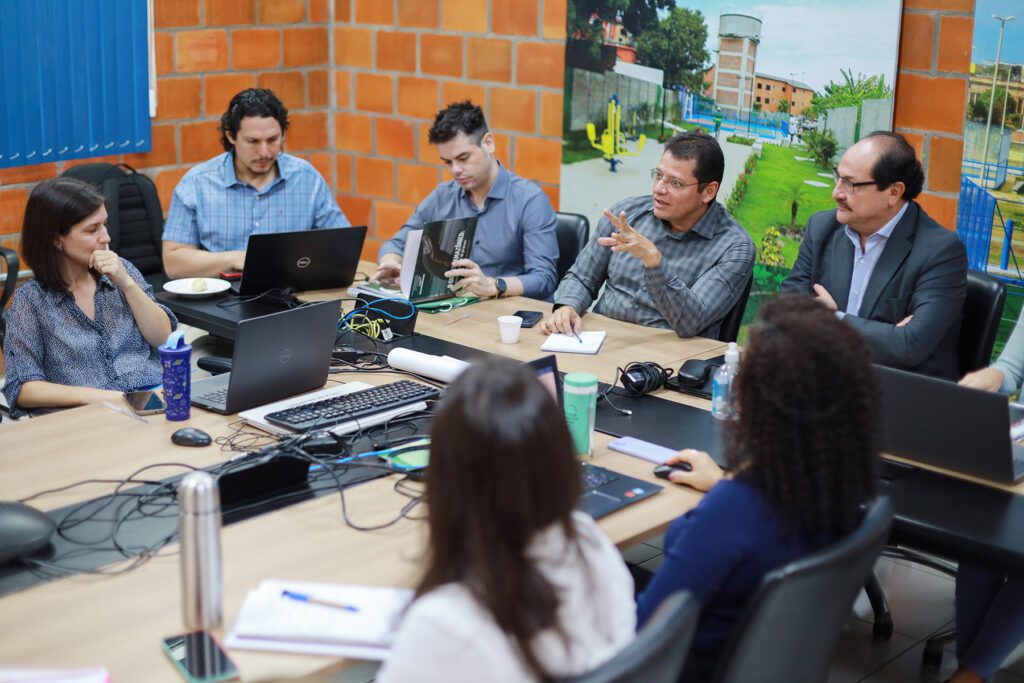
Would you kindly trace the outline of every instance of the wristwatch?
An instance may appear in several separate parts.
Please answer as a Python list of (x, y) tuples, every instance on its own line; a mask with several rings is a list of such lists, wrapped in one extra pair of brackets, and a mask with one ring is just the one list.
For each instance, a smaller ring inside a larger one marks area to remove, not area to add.
[(507, 291), (507, 282), (502, 278), (499, 277), (494, 279), (494, 284), (497, 290), (496, 298), (503, 298)]

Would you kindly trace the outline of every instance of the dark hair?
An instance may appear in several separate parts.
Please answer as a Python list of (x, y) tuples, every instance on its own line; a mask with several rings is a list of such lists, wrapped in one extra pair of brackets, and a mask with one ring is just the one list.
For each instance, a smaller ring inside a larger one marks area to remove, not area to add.
[(453, 103), (438, 112), (428, 134), (428, 141), (434, 145), (450, 141), (456, 137), (460, 132), (466, 135), (477, 146), (489, 130), (482, 109), (468, 100), (460, 102)]
[(557, 613), (559, 602), (557, 591), (525, 554), (536, 533), (557, 523), (571, 541), (577, 539), (571, 517), (581, 492), (580, 472), (570, 434), (556, 402), (530, 369), (505, 358), (483, 360), (468, 369), (449, 387), (431, 428), (430, 467), (427, 488), (429, 539), (426, 570), (416, 590), (417, 597), (448, 583), (462, 583), (516, 646), (528, 668), (541, 679), (545, 673), (532, 647), (532, 638), (545, 629), (558, 628)]
[(860, 523), (860, 506), (875, 496), (879, 394), (867, 347), (858, 334), (818, 302), (803, 296), (783, 295), (764, 305), (749, 333), (749, 341), (736, 382), (739, 418), (729, 433), (727, 455), (729, 462), (761, 492), (772, 509), (780, 513), (786, 533), (796, 532), (811, 538), (823, 533), (841, 537)]
[(721, 184), (724, 173), (724, 156), (720, 146), (715, 138), (700, 130), (695, 130), (673, 134), (665, 144), (664, 151), (679, 160), (695, 159), (694, 177), (700, 184), (697, 188), (702, 191), (709, 182), (715, 181)]
[(902, 182), (905, 187), (902, 197), (907, 200), (914, 200), (923, 189), (924, 175), (921, 162), (917, 160), (915, 150), (901, 134), (885, 131), (874, 131), (862, 139), (874, 139), (881, 144), (882, 149), (872, 168), (872, 178), (877, 184), (880, 190), (884, 190), (896, 182)]
[(44, 289), (67, 294), (69, 285), (64, 281), (60, 268), (61, 256), (54, 243), (56, 237), (67, 235), (72, 227), (85, 219), (104, 205), (104, 197), (91, 185), (73, 178), (57, 177), (40, 182), (32, 190), (25, 209), (21, 241), (22, 253), (35, 278)]
[(282, 135), (287, 131), (289, 123), (287, 109), (271, 89), (250, 88), (240, 92), (233, 97), (220, 121), (221, 141), (225, 151), (232, 152), (234, 145), (227, 136), (236, 137), (242, 120), (247, 117), (265, 118), (270, 117), (275, 118), (281, 126)]

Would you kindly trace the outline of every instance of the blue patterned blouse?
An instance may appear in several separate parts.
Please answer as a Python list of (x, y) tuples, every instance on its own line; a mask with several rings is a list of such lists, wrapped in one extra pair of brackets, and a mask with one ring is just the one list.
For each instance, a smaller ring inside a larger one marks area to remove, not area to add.
[[(90, 320), (77, 305), (72, 295), (45, 290), (34, 278), (18, 289), (5, 316), (7, 327), (3, 350), (6, 370), (6, 382), (3, 390), (14, 418), (27, 412), (16, 407), (16, 401), (24, 383), (37, 380), (72, 386), (82, 386), (123, 391), (132, 391), (160, 384), (162, 374), (158, 351), (144, 339), (123, 294), (106, 275), (99, 280), (95, 298), (95, 320)], [(155, 300), (152, 288), (133, 265), (122, 258), (125, 269), (150, 298)], [(160, 306), (170, 318), (172, 329), (177, 328), (177, 319), (166, 307)]]

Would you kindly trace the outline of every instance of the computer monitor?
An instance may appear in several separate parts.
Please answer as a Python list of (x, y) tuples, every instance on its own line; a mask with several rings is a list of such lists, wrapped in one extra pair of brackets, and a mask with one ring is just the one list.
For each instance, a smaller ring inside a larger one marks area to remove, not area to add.
[(539, 381), (546, 387), (560, 407), (562, 404), (563, 382), (558, 370), (556, 356), (548, 355), (523, 364), (534, 370)]

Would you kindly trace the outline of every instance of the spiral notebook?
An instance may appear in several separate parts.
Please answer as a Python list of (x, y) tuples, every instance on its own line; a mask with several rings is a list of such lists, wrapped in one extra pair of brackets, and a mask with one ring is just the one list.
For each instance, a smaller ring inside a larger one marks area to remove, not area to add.
[(597, 354), (606, 337), (606, 331), (583, 331), (577, 336), (561, 334), (550, 334), (542, 345), (541, 350), (546, 352), (565, 353)]

